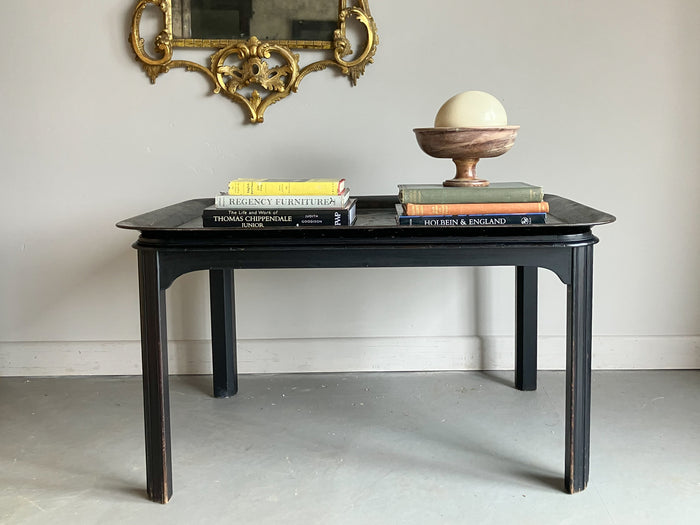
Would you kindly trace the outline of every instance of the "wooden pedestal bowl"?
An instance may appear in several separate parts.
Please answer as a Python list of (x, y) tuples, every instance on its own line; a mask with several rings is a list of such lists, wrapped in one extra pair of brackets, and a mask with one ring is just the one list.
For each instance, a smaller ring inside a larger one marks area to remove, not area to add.
[(438, 128), (417, 128), (413, 130), (416, 136), (420, 148), (428, 155), (438, 158), (451, 158), (456, 165), (456, 177), (443, 182), (443, 186), (487, 186), (490, 182), (476, 177), (476, 165), (479, 159), (499, 156), (505, 153), (512, 147), (520, 126), (504, 126), (500, 127)]

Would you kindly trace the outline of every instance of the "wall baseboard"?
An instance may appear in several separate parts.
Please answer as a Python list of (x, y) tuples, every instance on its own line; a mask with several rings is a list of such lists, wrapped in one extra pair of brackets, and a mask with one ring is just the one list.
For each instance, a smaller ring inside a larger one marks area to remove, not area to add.
[[(514, 367), (513, 337), (466, 337), (346, 338), (238, 340), (239, 373), (351, 372), (380, 371), (491, 370), (508, 370)], [(141, 373), (139, 341), (77, 342), (0, 342), (0, 376), (137, 375)], [(645, 337), (601, 336), (593, 338), (593, 368), (599, 369), (700, 369), (700, 336)], [(211, 374), (210, 341), (169, 341), (169, 370), (171, 374)], [(562, 370), (565, 366), (565, 338), (561, 336), (539, 337), (538, 363), (541, 370)]]

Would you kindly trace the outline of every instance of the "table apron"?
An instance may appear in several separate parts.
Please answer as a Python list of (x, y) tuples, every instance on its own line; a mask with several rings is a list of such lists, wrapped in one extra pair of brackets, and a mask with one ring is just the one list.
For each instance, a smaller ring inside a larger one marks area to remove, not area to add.
[(141, 257), (153, 257), (159, 276), (160, 289), (167, 289), (178, 276), (194, 271), (217, 269), (267, 269), (425, 267), (507, 266), (540, 267), (553, 271), (566, 286), (572, 283), (572, 258), (575, 251), (586, 246), (481, 246), (465, 245), (461, 246), (419, 246), (361, 247), (355, 246), (339, 247), (268, 247), (175, 249), (144, 247), (137, 246)]

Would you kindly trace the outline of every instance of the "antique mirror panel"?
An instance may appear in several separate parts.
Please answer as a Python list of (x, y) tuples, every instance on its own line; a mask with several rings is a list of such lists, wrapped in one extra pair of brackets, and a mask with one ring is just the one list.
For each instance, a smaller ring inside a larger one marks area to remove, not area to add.
[[(372, 63), (378, 42), (376, 26), (370, 14), (367, 0), (139, 0), (134, 8), (130, 38), (136, 57), (153, 84), (159, 75), (175, 67), (200, 72), (211, 80), (214, 93), (221, 94), (243, 107), (252, 123), (261, 123), (267, 107), (298, 90), (299, 84), (308, 73), (333, 67), (348, 77), (354, 86), (368, 64)], [(159, 26), (151, 42), (141, 36), (142, 17), (146, 9), (159, 11)], [(175, 59), (178, 48), (198, 48), (211, 50), (208, 64)], [(305, 50), (320, 50), (324, 56), (319, 60), (303, 65), (299, 56)]]

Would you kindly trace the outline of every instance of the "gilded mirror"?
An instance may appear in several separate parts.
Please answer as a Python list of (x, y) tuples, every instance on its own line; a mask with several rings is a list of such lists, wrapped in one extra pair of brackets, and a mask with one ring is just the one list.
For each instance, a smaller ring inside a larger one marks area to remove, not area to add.
[[(266, 108), (297, 90), (301, 81), (308, 73), (334, 67), (355, 85), (368, 64), (372, 63), (378, 42), (376, 26), (369, 10), (368, 0), (139, 0), (134, 8), (129, 39), (138, 60), (153, 84), (157, 77), (175, 67), (202, 73), (212, 82), (214, 93), (222, 94), (245, 109), (252, 123), (262, 123)], [(178, 48), (211, 49), (208, 65), (189, 60), (174, 60)], [(156, 13), (157, 28), (151, 42), (141, 36), (142, 17), (146, 12)], [(304, 65), (300, 63), (300, 52), (314, 49), (322, 58)]]

